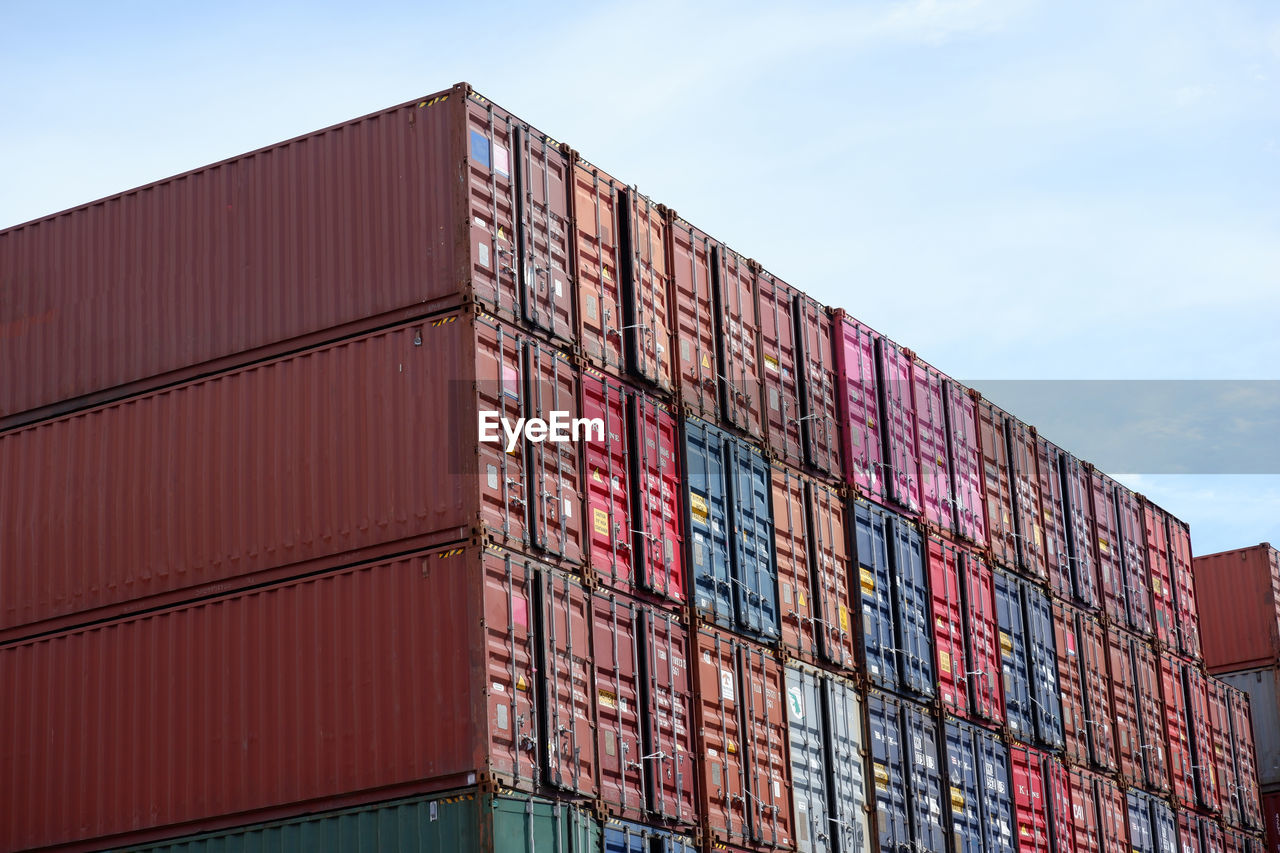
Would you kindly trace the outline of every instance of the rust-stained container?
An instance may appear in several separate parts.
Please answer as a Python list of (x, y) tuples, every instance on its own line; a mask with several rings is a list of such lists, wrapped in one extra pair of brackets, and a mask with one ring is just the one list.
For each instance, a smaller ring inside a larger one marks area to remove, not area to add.
[(490, 410), (508, 419), (578, 412), (578, 372), (564, 356), (529, 334), (492, 319), (461, 310), (9, 432), (0, 437), (0, 529), (42, 531), (39, 536), (7, 537), (0, 544), (0, 637), (8, 639), (346, 563), (479, 534), (542, 552), (548, 558), (575, 566), (582, 558), (581, 476), (575, 443), (525, 442), (506, 454), (501, 444), (478, 441), (478, 411)]
[(1090, 719), (1087, 714), (1078, 629), (1078, 614), (1074, 608), (1059, 599), (1052, 603), (1059, 688), (1061, 695), (1066, 756), (1075, 764), (1087, 767), (1090, 761), (1089, 740)]
[(574, 328), (568, 235), (568, 157), (557, 143), (459, 83), (452, 89), (0, 232), (0, 268), (6, 269), (7, 329), (0, 339), (0, 409), (0, 429), (306, 347), (474, 300), (502, 318), (569, 344)]
[(1041, 497), (1042, 525), (1048, 582), (1055, 595), (1067, 601), (1075, 601), (1075, 596), (1067, 529), (1067, 506), (1064, 496), (1064, 481), (1062, 475), (1063, 450), (1036, 434), (1035, 441), (1038, 483)]
[(1150, 578), (1146, 561), (1146, 549), (1144, 541), (1142, 515), (1138, 498), (1129, 490), (1117, 484), (1115, 492), (1122, 559), (1128, 624), (1132, 630), (1146, 637), (1154, 636), (1152, 623)]
[(946, 378), (937, 370), (917, 357), (911, 361), (911, 381), (912, 403), (915, 414), (915, 453), (919, 467), (919, 486), (924, 520), (936, 529), (950, 533), (956, 525), (950, 461), (948, 457), (948, 448), (944, 382)]
[(1187, 718), (1192, 754), (1193, 777), (1196, 796), (1196, 805), (1207, 812), (1217, 814), (1221, 808), (1219, 785), (1217, 775), (1217, 761), (1215, 753), (1214, 722), (1210, 701), (1210, 689), (1208, 679), (1195, 664), (1183, 667), (1183, 673), (1187, 706)]
[(834, 314), (838, 396), (844, 475), (845, 481), (856, 490), (858, 495), (886, 506), (890, 506), (884, 451), (881, 436), (881, 415), (879, 381), (876, 366), (876, 352), (879, 335), (838, 309)]
[(1170, 515), (1168, 519), (1168, 534), (1170, 550), (1171, 575), (1174, 589), (1175, 629), (1179, 651), (1183, 656), (1195, 661), (1202, 661), (1201, 643), (1200, 614), (1197, 603), (1195, 579), (1192, 567), (1192, 555), (1189, 528), (1187, 524)]
[(1126, 580), (1122, 561), (1119, 528), (1116, 505), (1116, 494), (1117, 486), (1113, 480), (1095, 468), (1089, 467), (1091, 511), (1094, 523), (1093, 534), (1103, 610), (1108, 620), (1117, 625), (1128, 625), (1127, 603), (1125, 592)]
[(1189, 712), (1185, 684), (1188, 665), (1177, 657), (1165, 652), (1158, 655), (1162, 714), (1172, 795), (1180, 806), (1191, 808), (1197, 805), (1193, 755), (1189, 722), (1191, 718)]
[(795, 307), (799, 291), (769, 272), (760, 269), (757, 274), (760, 348), (759, 371), (763, 389), (765, 440), (773, 457), (797, 468), (804, 466), (803, 406), (799, 372), (800, 358), (796, 327)]
[(721, 423), (738, 430), (758, 441), (765, 436), (761, 407), (760, 339), (757, 265), (721, 244), (712, 246), (712, 277), (715, 308), (717, 350), (719, 357), (719, 410)]
[(1156, 640), (1164, 648), (1178, 653), (1180, 645), (1176, 630), (1176, 610), (1170, 553), (1169, 515), (1157, 506), (1140, 497), (1143, 538), (1150, 593), (1152, 623)]
[(0, 849), (20, 849), (96, 839), (100, 845), (128, 846), (129, 839), (161, 827), (192, 833), (232, 814), (242, 823), (322, 809), (329, 805), (488, 782), (527, 791), (560, 786), (593, 797), (595, 724), (591, 709), (584, 590), (577, 583), (530, 558), (494, 548), (451, 546), (109, 621), (0, 647), (0, 677), (11, 709), (2, 733)]
[(799, 353), (798, 369), (801, 389), (801, 427), (806, 465), (828, 479), (840, 479), (842, 475), (839, 402), (839, 388), (835, 352), (836, 322), (827, 308), (802, 292), (797, 292), (794, 312)]
[(1021, 853), (1051, 853), (1051, 825), (1044, 773), (1044, 753), (1020, 744), (1011, 744), (1010, 757), (1013, 795), (1017, 825), (1017, 850)]
[(1091, 500), (1091, 476), (1088, 467), (1073, 455), (1063, 451), (1060, 456), (1064, 508), (1066, 513), (1067, 543), (1070, 560), (1074, 599), (1085, 608), (1091, 610), (1102, 610), (1102, 599), (1097, 572), (1096, 541)]
[(883, 417), (881, 423), (889, 496), (900, 507), (915, 515), (923, 511), (919, 475), (919, 462), (916, 446), (915, 410), (913, 384), (913, 357), (909, 352), (887, 338), (879, 337), (876, 342), (876, 356)]
[(1013, 570), (1017, 564), (1017, 532), (1014, 515), (1014, 481), (1010, 471), (1008, 446), (1005, 434), (1006, 414), (984, 398), (978, 401), (978, 428), (983, 459), (983, 467), (987, 533), (993, 557), (998, 565)]
[(948, 434), (948, 454), (951, 461), (951, 478), (955, 516), (955, 534), (980, 548), (987, 545), (986, 518), (983, 503), (983, 457), (977, 425), (977, 404), (970, 391), (956, 381), (948, 379), (944, 384), (944, 397)]
[(1193, 561), (1195, 592), (1199, 612), (1203, 657), (1210, 673), (1226, 672), (1275, 666), (1280, 660), (1280, 554), (1266, 542), (1256, 546), (1197, 557)]
[(581, 416), (602, 420), (604, 439), (582, 442), (587, 538), (587, 565), (603, 585), (642, 597), (653, 596), (676, 603), (684, 601), (683, 550), (683, 489), (680, 479), (679, 443), (676, 419), (667, 408), (654, 397), (589, 368), (581, 376)]
[(1013, 500), (1017, 533), (1017, 549), (1019, 565), (1025, 575), (1037, 580), (1047, 580), (1046, 541), (1044, 536), (1035, 434), (1029, 426), (1013, 416), (1008, 416), (1006, 420), (1010, 467), (1013, 479)]
[(1118, 760), (1113, 707), (1110, 688), (1108, 647), (1106, 630), (1094, 615), (1083, 611), (1078, 614), (1076, 638), (1084, 690), (1085, 712), (1085, 724), (1088, 728), (1090, 757), (1093, 766), (1101, 771), (1112, 772), (1118, 768)]
[(679, 398), (688, 411), (704, 420), (716, 423), (719, 413), (719, 375), (716, 330), (717, 326), (716, 305), (712, 279), (712, 258), (714, 242), (708, 235), (678, 216), (671, 215), (668, 228), (671, 244), (668, 253), (672, 266), (672, 295), (674, 310), (673, 326), (677, 343), (676, 366)]

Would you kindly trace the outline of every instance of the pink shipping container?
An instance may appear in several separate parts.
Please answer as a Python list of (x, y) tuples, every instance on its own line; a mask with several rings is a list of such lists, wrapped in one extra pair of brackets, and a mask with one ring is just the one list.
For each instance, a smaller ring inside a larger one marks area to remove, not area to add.
[(6, 639), (333, 566), (475, 535), (513, 543), (574, 566), (582, 559), (583, 541), (579, 456), (574, 443), (528, 443), (523, 452), (505, 453), (501, 444), (478, 441), (478, 410), (492, 410), (508, 418), (577, 411), (579, 373), (565, 357), (528, 334), (467, 310), (408, 324), (0, 435), (0, 529), (23, 532), (1, 540), (0, 635)]
[(567, 343), (574, 333), (574, 283), (570, 276), (568, 154), (546, 136), (460, 84), (452, 89), (0, 232), (0, 267), (8, 271), (6, 323), (0, 337), (0, 429), (190, 378), (475, 300), (506, 321), (520, 323)]
[(836, 311), (836, 352), (838, 395), (845, 480), (863, 497), (886, 506), (891, 506), (889, 487), (882, 441), (882, 422), (878, 373), (876, 367), (877, 334), (841, 311)]
[(0, 647), (0, 680), (11, 713), (0, 734), (0, 850), (82, 842), (75, 849), (126, 846), (136, 841), (482, 782), (532, 791), (556, 787), (593, 797), (595, 725), (591, 704), (587, 593), (571, 579), (526, 557), (491, 548), (446, 547), (390, 561), (348, 568)]
[(970, 716), (967, 683), (971, 669), (966, 651), (966, 622), (961, 590), (963, 553), (960, 547), (943, 539), (931, 536), (927, 540), (927, 560), (936, 656), (937, 693), (945, 711), (964, 717)]
[(948, 431), (948, 447), (951, 466), (952, 497), (956, 520), (955, 531), (957, 535), (982, 549), (987, 545), (986, 519), (983, 498), (982, 448), (977, 426), (977, 403), (969, 390), (953, 380), (946, 380), (944, 386)]
[(1280, 554), (1266, 542), (1253, 547), (1197, 557), (1193, 560), (1195, 591), (1200, 618), (1201, 640), (1204, 659), (1210, 673), (1226, 672), (1275, 666), (1280, 660)]
[(915, 516), (922, 511), (922, 500), (919, 476), (919, 461), (916, 444), (916, 419), (913, 384), (913, 356), (886, 337), (877, 339), (876, 355), (879, 381), (882, 397), (882, 424), (889, 495), (896, 504)]

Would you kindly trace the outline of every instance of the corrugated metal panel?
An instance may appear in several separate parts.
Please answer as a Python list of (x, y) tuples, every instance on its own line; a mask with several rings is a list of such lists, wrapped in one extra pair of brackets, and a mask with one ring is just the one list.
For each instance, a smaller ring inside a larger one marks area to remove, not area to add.
[(974, 744), (973, 727), (956, 719), (948, 718), (943, 729), (950, 803), (948, 829), (953, 842), (950, 848), (958, 853), (984, 853), (984, 825), (982, 809), (983, 784)]
[(1109, 659), (1106, 630), (1096, 617), (1082, 611), (1077, 618), (1077, 638), (1086, 713), (1085, 723), (1088, 728), (1090, 759), (1095, 769), (1110, 772), (1118, 768), (1118, 759), (1109, 673)]
[(1178, 837), (1176, 816), (1169, 804), (1153, 797), (1151, 802), (1153, 831), (1157, 853), (1178, 853)]
[(689, 530), (693, 602), (698, 614), (722, 627), (732, 627), (735, 619), (732, 572), (730, 517), (731, 496), (729, 486), (731, 460), (728, 434), (693, 418), (684, 422), (684, 465), (688, 512), (685, 525)]
[(1066, 768), (1058, 758), (1052, 755), (1046, 755), (1044, 759), (1045, 789), (1049, 810), (1051, 839), (1055, 853), (1077, 853), (1072, 812), (1071, 790)]
[(1127, 793), (1128, 827), (1131, 850), (1135, 853), (1157, 853), (1158, 849), (1151, 808), (1151, 797), (1137, 790), (1131, 790)]
[(1225, 841), (1222, 828), (1212, 818), (1203, 816), (1199, 818), (1200, 836), (1203, 849), (1203, 853), (1225, 853)]
[(1258, 778), (1263, 788), (1280, 786), (1280, 668), (1267, 668), (1230, 673), (1221, 673), (1215, 678), (1248, 695)]
[(728, 443), (731, 450), (731, 474), (733, 559), (736, 623), (742, 631), (768, 642), (779, 639), (780, 632), (777, 602), (777, 568), (774, 546), (775, 537), (770, 504), (771, 492), (769, 466), (762, 454), (743, 441), (731, 438)]
[(984, 844), (987, 853), (1014, 853), (1017, 848), (1015, 824), (1015, 809), (1012, 796), (1009, 749), (996, 735), (983, 729), (974, 728), (974, 739), (982, 780), (982, 802), (983, 824), (985, 829)]
[(876, 357), (883, 418), (881, 422), (888, 493), (896, 504), (914, 514), (921, 512), (922, 504), (919, 477), (919, 460), (916, 450), (915, 417), (912, 383), (912, 357), (894, 342), (882, 337), (876, 340)]
[(1074, 599), (1074, 589), (1067, 529), (1067, 512), (1062, 474), (1063, 452), (1060, 448), (1037, 435), (1035, 441), (1038, 482), (1041, 497), (1042, 519), (1044, 535), (1044, 551), (1047, 567), (1049, 584), (1055, 595), (1069, 601)]
[(1168, 514), (1158, 507), (1143, 499), (1141, 503), (1142, 531), (1151, 598), (1153, 625), (1156, 639), (1163, 647), (1176, 652), (1179, 646), (1179, 639), (1176, 635), (1176, 611), (1170, 555), (1170, 543), (1168, 533)]
[(803, 477), (784, 465), (772, 465), (771, 470), (773, 519), (775, 535), (775, 553), (778, 571), (779, 607), (782, 643), (788, 653), (800, 659), (816, 662), (820, 659), (819, 648), (818, 604), (811, 575), (812, 566), (805, 514), (805, 498), (806, 484)]
[(1073, 455), (1063, 452), (1060, 460), (1070, 559), (1075, 600), (1087, 609), (1098, 610), (1102, 608), (1102, 598), (1097, 571), (1095, 526), (1091, 501), (1091, 480), (1089, 470)]
[(912, 404), (915, 415), (915, 453), (919, 466), (919, 484), (924, 520), (944, 531), (951, 531), (955, 526), (954, 502), (947, 442), (947, 430), (944, 397), (944, 376), (917, 357), (911, 361), (911, 382)]
[(1240, 784), (1236, 774), (1236, 766), (1233, 752), (1229, 687), (1226, 683), (1215, 678), (1206, 679), (1209, 710), (1212, 727), (1214, 760), (1212, 772), (1216, 781), (1222, 819), (1229, 824), (1237, 825), (1241, 822)]
[(644, 757), (647, 796), (650, 812), (662, 822), (690, 827), (700, 821), (697, 803), (695, 758), (694, 701), (688, 663), (691, 659), (688, 633), (678, 616), (661, 608), (645, 608), (642, 612), (643, 659)]
[(908, 768), (907, 746), (903, 739), (901, 717), (901, 699), (873, 691), (867, 696), (868, 729), (877, 816), (878, 850), (886, 851), (914, 849), (910, 808), (911, 788), (902, 782), (907, 778)]
[(635, 394), (630, 398), (628, 415), (629, 445), (634, 449), (630, 471), (632, 488), (637, 494), (632, 504), (639, 508), (638, 521), (633, 532), (633, 547), (639, 563), (639, 581), (642, 588), (663, 600), (683, 603), (686, 595), (684, 553), (684, 490), (681, 480), (680, 452), (681, 448), (677, 419), (669, 409), (656, 399), (644, 394)]
[[(226, 583), (252, 575), (255, 582), (424, 544), (461, 539), (478, 522), (499, 540), (542, 545), (572, 562), (581, 555), (580, 479), (576, 451), (566, 445), (525, 443), (528, 453), (504, 453), (501, 444), (476, 443), (477, 409), (497, 411), (504, 417), (547, 416), (552, 405), (576, 415), (576, 374), (566, 362), (530, 336), (489, 319), (455, 312), (4, 434), (0, 439), (0, 516), (5, 530), (33, 532), (0, 542), (0, 558), (6, 566), (0, 623), (8, 636), (94, 618), (229, 588)], [(478, 456), (463, 466), (436, 452), (439, 447), (471, 447)], [(67, 494), (92, 497), (68, 504)]]
[(1126, 625), (1128, 621), (1125, 588), (1125, 577), (1122, 563), (1120, 537), (1115, 498), (1116, 484), (1109, 477), (1090, 467), (1090, 496), (1094, 527), (1093, 533), (1103, 607), (1106, 617), (1116, 625)]
[(827, 781), (827, 737), (823, 714), (821, 675), (816, 671), (790, 666), (786, 670), (790, 764), (795, 812), (795, 836), (797, 849), (803, 853), (836, 850), (830, 831), (832, 820)]
[(1280, 660), (1280, 554), (1267, 543), (1254, 547), (1193, 558), (1195, 591), (1199, 614), (1203, 656), (1210, 673), (1226, 672), (1272, 666)]
[(1210, 709), (1209, 688), (1206, 677), (1195, 665), (1183, 667), (1184, 686), (1187, 703), (1187, 715), (1192, 755), (1193, 778), (1197, 805), (1210, 813), (1218, 813), (1221, 808), (1216, 770), (1215, 745), (1213, 734), (1213, 716)]
[(1064, 745), (1061, 700), (1057, 678), (1057, 658), (1051, 609), (1049, 598), (1038, 588), (1030, 584), (1024, 584), (1024, 609), (1027, 633), (1028, 666), (1037, 742), (1052, 750), (1061, 750)]
[(632, 188), (623, 188), (619, 194), (625, 213), (619, 224), (623, 287), (622, 316), (625, 324), (622, 330), (625, 343), (628, 368), (631, 374), (666, 392), (674, 390), (674, 369), (672, 363), (671, 291), (666, 254), (667, 248), (666, 219), (658, 206)]
[[(1118, 770), (1123, 781), (1128, 784), (1141, 786), (1145, 784), (1143, 749), (1137, 681), (1132, 646), (1138, 640), (1115, 626), (1107, 629), (1107, 642), (1110, 683), (1118, 757)], [(1153, 743), (1153, 749), (1159, 746)]]
[(796, 337), (796, 319), (794, 311), (799, 292), (781, 279), (761, 269), (757, 274), (759, 310), (760, 362), (759, 372), (763, 390), (764, 427), (767, 445), (773, 457), (797, 468), (804, 465), (802, 427), (803, 407), (799, 371), (799, 343)]
[(1107, 853), (1121, 853), (1130, 849), (1127, 827), (1127, 806), (1125, 796), (1117, 784), (1109, 778), (1099, 775), (1096, 784), (1097, 797), (1103, 835), (1107, 845)]
[(837, 668), (854, 669), (857, 665), (857, 641), (851, 609), (853, 602), (849, 587), (850, 555), (845, 503), (840, 493), (819, 482), (808, 482), (806, 492), (806, 513), (808, 517), (809, 550), (818, 622), (819, 652), (826, 663)]
[(889, 499), (889, 486), (881, 435), (880, 395), (875, 353), (879, 336), (841, 311), (835, 313), (836, 329), (836, 360), (838, 375), (838, 393), (845, 480), (863, 497), (885, 505)]
[(1176, 813), (1177, 823), (1178, 853), (1203, 853), (1203, 847), (1200, 836), (1199, 816), (1192, 810), (1181, 807)]
[(1028, 664), (1027, 634), (1021, 581), (999, 570), (993, 570), (994, 595), (999, 633), (1002, 676), (1002, 691), (1007, 724), (1011, 737), (1027, 743), (1034, 737), (1035, 724)]
[(755, 267), (751, 262), (718, 243), (713, 248), (712, 278), (716, 309), (715, 315), (720, 372), (719, 396), (721, 420), (759, 440), (765, 434), (761, 419), (759, 347), (760, 341), (757, 282)]
[(632, 593), (638, 585), (633, 560), (633, 531), (639, 524), (640, 509), (633, 502), (636, 494), (632, 487), (631, 462), (633, 456), (627, 422), (628, 397), (633, 393), (621, 382), (591, 370), (584, 373), (580, 384), (582, 417), (601, 419), (604, 425), (604, 440), (584, 442), (582, 447), (587, 521), (587, 564), (600, 582), (611, 588)]
[(964, 607), (969, 668), (967, 679), (970, 705), (977, 718), (996, 724), (1003, 724), (1005, 719), (1002, 691), (1000, 633), (995, 600), (993, 573), (981, 556), (967, 551), (964, 555), (962, 570)]
[(867, 752), (862, 705), (859, 695), (851, 683), (835, 677), (826, 677), (823, 684), (829, 744), (828, 767), (830, 774), (830, 801), (832, 805), (834, 822), (832, 828), (840, 853), (871, 853), (872, 843), (869, 816), (867, 776), (865, 763)]
[(1075, 848), (1078, 853), (1124, 853), (1127, 849), (1127, 840), (1124, 836), (1124, 817), (1120, 814), (1120, 839), (1109, 839), (1104, 831), (1098, 786), (1101, 778), (1088, 771), (1074, 767), (1067, 770), (1067, 780), (1070, 788), (1071, 820)]
[(678, 351), (676, 359), (679, 398), (689, 412), (703, 419), (715, 421), (719, 414), (719, 359), (716, 342), (716, 310), (711, 271), (713, 239), (683, 219), (672, 217), (668, 229), (671, 241), (670, 255), (672, 266), (672, 294), (674, 309), (674, 325)]
[(1124, 577), (1128, 624), (1133, 631), (1149, 637), (1154, 635), (1151, 613), (1151, 596), (1140, 506), (1136, 497), (1132, 492), (1118, 484), (1115, 493)]
[(955, 544), (930, 536), (927, 540), (928, 561), (936, 660), (937, 693), (944, 709), (961, 716), (968, 716), (970, 712), (967, 681), (971, 670), (966, 651), (966, 630), (961, 593), (961, 549)]
[(1250, 829), (1263, 829), (1255, 749), (1255, 739), (1252, 727), (1248, 694), (1228, 685), (1226, 691), (1232, 731), (1230, 752), (1234, 759), (1236, 776), (1239, 792), (1240, 826)]
[(1044, 781), (1043, 754), (1036, 750), (1020, 745), (1013, 745), (1010, 749), (1013, 797), (1018, 828), (1018, 853), (1051, 853), (1050, 819)]
[(892, 582), (893, 572), (890, 562), (893, 538), (893, 514), (878, 506), (856, 499), (850, 503), (853, 526), (854, 560), (861, 604), (861, 632), (867, 676), (873, 684), (893, 689), (898, 684), (899, 676)]
[(913, 839), (918, 850), (944, 850), (946, 845), (945, 809), (942, 765), (939, 756), (939, 740), (936, 720), (928, 711), (911, 701), (904, 701), (901, 706), (903, 742), (907, 756), (907, 775), (905, 781), (909, 791)]
[(949, 378), (944, 385), (944, 396), (948, 428), (948, 446), (951, 463), (951, 475), (956, 523), (955, 531), (961, 537), (980, 547), (985, 547), (987, 543), (986, 520), (983, 497), (983, 468), (981, 444), (978, 433), (976, 404), (969, 390)]
[(794, 313), (799, 354), (798, 370), (800, 375), (802, 432), (805, 463), (826, 477), (839, 479), (843, 473), (841, 457), (839, 395), (835, 350), (836, 324), (827, 308), (803, 293), (796, 292)]
[(1192, 567), (1192, 557), (1189, 527), (1183, 522), (1169, 515), (1168, 522), (1168, 532), (1176, 617), (1174, 630), (1177, 637), (1179, 650), (1184, 656), (1197, 661), (1202, 660), (1201, 647), (1200, 613), (1197, 605), (1195, 579)]
[[(249, 822), (265, 809), (285, 813), (317, 808), (351, 792), (385, 796), (475, 782), (482, 773), (509, 787), (531, 790), (539, 783), (540, 730), (547, 713), (547, 671), (539, 665), (536, 601), (540, 563), (499, 550), (455, 547), (242, 592), (13, 645), (0, 649), (0, 684), (18, 701), (3, 733), (6, 776), (0, 847), (10, 849), (139, 832), (156, 827), (204, 828), (200, 822), (228, 814)], [(456, 647), (461, 640), (470, 655), (426, 653)], [(50, 725), (62, 734), (49, 741)]]
[(744, 732), (747, 750), (747, 789), (750, 796), (751, 832), (754, 843), (768, 847), (788, 849), (794, 847), (791, 767), (788, 752), (787, 713), (785, 709), (786, 685), (784, 669), (772, 653), (753, 644), (741, 643), (738, 652)]
[(737, 641), (724, 633), (702, 628), (696, 634), (695, 657), (695, 715), (701, 759), (697, 765), (700, 775), (701, 815), (713, 840), (738, 846), (749, 845), (752, 840), (749, 819), (745, 734), (742, 727), (740, 706), (742, 691), (736, 658)]
[(1160, 677), (1158, 659), (1148, 642), (1138, 638), (1131, 638), (1130, 647), (1134, 663), (1134, 689), (1137, 694), (1141, 737), (1140, 749), (1145, 778), (1145, 788), (1151, 792), (1166, 793), (1170, 792), (1170, 781), (1165, 731), (1161, 702)]
[(935, 695), (933, 636), (931, 627), (930, 596), (923, 550), (923, 539), (917, 527), (899, 516), (894, 516), (891, 524), (892, 582), (894, 598), (895, 647), (898, 651), (899, 689), (927, 699)]
[(1167, 749), (1171, 793), (1182, 806), (1195, 807), (1196, 799), (1193, 760), (1189, 722), (1190, 718), (1184, 683), (1186, 666), (1184, 662), (1166, 653), (1158, 654), (1159, 682), (1162, 711), (1163, 732)]
[(578, 343), (584, 356), (597, 368), (620, 378), (626, 374), (623, 327), (624, 323), (622, 268), (627, 263), (620, 243), (624, 208), (621, 195), (624, 188), (619, 182), (589, 163), (575, 157), (573, 169), (573, 225), (578, 301)]
[(1038, 471), (1034, 433), (1030, 427), (1015, 417), (1009, 416), (1006, 420), (1007, 439), (1009, 443), (1010, 468), (1013, 478), (1013, 499), (1018, 537), (1017, 541), (1019, 566), (1028, 577), (1039, 580), (1046, 580), (1048, 576)]
[(549, 785), (568, 792), (590, 797), (597, 793), (595, 700), (591, 692), (593, 673), (591, 648), (592, 610), (590, 595), (578, 579), (547, 569), (540, 576), (540, 608), (537, 630), (540, 654), (538, 666), (543, 696), (542, 735), (545, 782)]
[(1089, 742), (1090, 719), (1087, 713), (1078, 631), (1078, 612), (1064, 602), (1055, 600), (1052, 604), (1058, 681), (1060, 689), (1066, 755), (1075, 764), (1087, 766), (1090, 760)]
[(983, 398), (978, 405), (978, 427), (982, 452), (987, 532), (993, 558), (1000, 567), (1012, 569), (1017, 565), (1017, 533), (1014, 514), (1014, 482), (1010, 470), (1008, 448), (1005, 432), (1006, 414)]
[(592, 597), (592, 619), (594, 666), (591, 691), (597, 723), (595, 752), (599, 760), (600, 797), (611, 813), (634, 819), (643, 819), (645, 811), (645, 781), (641, 757), (645, 754), (643, 745), (640, 604), (620, 595), (598, 591)]
[(694, 853), (697, 849), (690, 838), (661, 829), (628, 821), (608, 820), (603, 824), (602, 840), (602, 853)]

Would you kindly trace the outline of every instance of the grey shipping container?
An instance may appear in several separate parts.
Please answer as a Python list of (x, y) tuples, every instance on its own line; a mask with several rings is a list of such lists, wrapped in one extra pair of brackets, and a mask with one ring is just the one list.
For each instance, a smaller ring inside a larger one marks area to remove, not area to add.
[(834, 807), (834, 832), (840, 853), (870, 853), (872, 846), (865, 766), (866, 744), (864, 736), (865, 728), (862, 703), (852, 684), (838, 677), (827, 677), (824, 682), (826, 718), (830, 747), (829, 763), (831, 800)]
[(1280, 680), (1280, 667), (1265, 668), (1219, 674), (1215, 677), (1248, 694), (1254, 741), (1258, 779), (1263, 789), (1273, 789), (1280, 784), (1280, 691), (1276, 688)]

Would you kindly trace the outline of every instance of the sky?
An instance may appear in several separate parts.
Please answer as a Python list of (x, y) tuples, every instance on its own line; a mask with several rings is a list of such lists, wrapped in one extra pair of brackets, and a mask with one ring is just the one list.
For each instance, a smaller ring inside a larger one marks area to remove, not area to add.
[[(553, 4), (16, 2), (0, 0), (0, 229), (445, 88), (462, 80), (816, 298), (844, 309), (1029, 420), (1037, 395), (1024, 380), (1280, 380), (1280, 5), (1273, 2), (1059, 2), (1028, 0), (914, 0), (849, 3), (561, 3)], [(1276, 383), (1260, 383), (1261, 405), (1224, 404), (1220, 419), (1254, 437), (1229, 465), (1202, 451), (1215, 437), (1213, 410), (1179, 418), (1176, 394), (1159, 410), (1075, 383), (1077, 410), (1107, 415), (1038, 423), (1051, 439), (1071, 432), (1096, 455), (1118, 459), (1110, 473), (1191, 523), (1197, 554), (1280, 539), (1280, 474), (1274, 464), (1251, 467), (1253, 452), (1275, 458)], [(1123, 455), (1142, 423), (1188, 458), (1171, 470)]]

